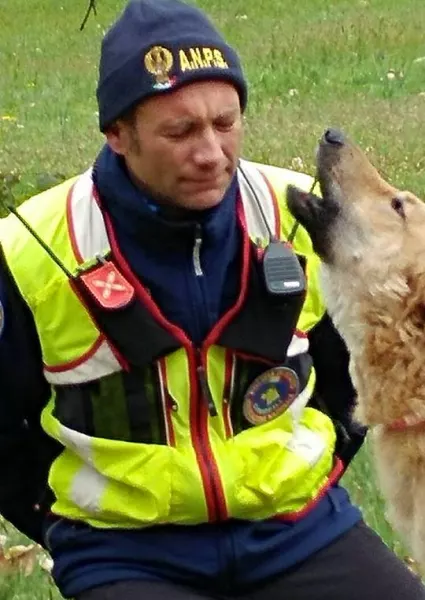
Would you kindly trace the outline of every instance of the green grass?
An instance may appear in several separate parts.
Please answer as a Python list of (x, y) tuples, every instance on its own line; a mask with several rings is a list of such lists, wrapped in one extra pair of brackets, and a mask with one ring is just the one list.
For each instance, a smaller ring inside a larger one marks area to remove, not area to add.
[(42, 571), (38, 570), (32, 575), (28, 577), (21, 575), (0, 578), (0, 600), (59, 600), (63, 598), (59, 593), (56, 587)]
[[(409, 188), (420, 196), (425, 194), (425, 38), (423, 34), (425, 7), (423, 0), (273, 0), (198, 0), (197, 5), (206, 8), (242, 56), (250, 86), (250, 98), (246, 118), (245, 155), (253, 159), (313, 172), (314, 152), (318, 137), (328, 125), (340, 126), (364, 146), (379, 168), (396, 186)], [(0, 0), (0, 196), (7, 194), (11, 179), (17, 180), (13, 190), (18, 201), (59, 179), (72, 175), (86, 168), (104, 142), (97, 128), (95, 93), (100, 38), (124, 3), (120, 0), (98, 0), (98, 17), (91, 16), (83, 33), (78, 30), (87, 6), (86, 0), (63, 1), (45, 0)], [(346, 482), (369, 522), (401, 556), (405, 553), (385, 520), (383, 504), (377, 492), (367, 446), (358, 456), (346, 477)], [(0, 580), (0, 599), (48, 598), (49, 589), (44, 573), (35, 573), (32, 577)]]

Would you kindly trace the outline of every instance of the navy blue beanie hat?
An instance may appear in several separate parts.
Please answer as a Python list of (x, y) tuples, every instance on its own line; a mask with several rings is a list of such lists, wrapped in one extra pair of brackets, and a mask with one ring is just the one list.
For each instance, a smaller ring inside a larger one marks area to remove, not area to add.
[(226, 42), (204, 13), (195, 7), (178, 0), (131, 0), (119, 18), (107, 33), (102, 42), (97, 95), (99, 110), (99, 126), (102, 133), (112, 123), (141, 101), (156, 94), (169, 92), (193, 81), (218, 79), (228, 81), (236, 87), (240, 97), (241, 110), (245, 109), (247, 98), (247, 88), (238, 55)]

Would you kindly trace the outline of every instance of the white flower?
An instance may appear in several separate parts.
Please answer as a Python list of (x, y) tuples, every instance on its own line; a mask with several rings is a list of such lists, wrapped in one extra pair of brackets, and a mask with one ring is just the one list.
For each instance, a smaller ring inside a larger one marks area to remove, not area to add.
[(302, 159), (300, 158), (302, 157), (294, 157), (292, 160), (291, 165), (294, 170), (298, 170), (300, 171), (304, 170), (304, 164)]

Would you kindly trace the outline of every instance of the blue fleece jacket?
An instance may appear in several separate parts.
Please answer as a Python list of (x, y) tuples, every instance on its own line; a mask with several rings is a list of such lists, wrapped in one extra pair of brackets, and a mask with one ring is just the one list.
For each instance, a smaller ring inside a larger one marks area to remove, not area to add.
[[(87, 526), (53, 518), (46, 525), (46, 541), (55, 560), (54, 577), (64, 597), (72, 597), (91, 587), (124, 579), (169, 579), (207, 590), (229, 593), (246, 590), (254, 583), (258, 583), (299, 563), (352, 527), (361, 517), (359, 510), (352, 505), (345, 490), (335, 485), (306, 517), (295, 523), (271, 520), (265, 522), (231, 521), (217, 525), (181, 526), (161, 526), (135, 531), (99, 531)], [(237, 179), (233, 181), (219, 206), (203, 212), (172, 212), (159, 206), (131, 182), (120, 159), (106, 146), (101, 152), (94, 166), (94, 179), (113, 224), (121, 250), (135, 273), (148, 288), (167, 318), (176, 323), (196, 342), (200, 342), (236, 297), (240, 261), (239, 236), (234, 209), (238, 190)], [(2, 384), (0, 403), (0, 444), (6, 436), (18, 435), (21, 427), (20, 399), (27, 393), (34, 397), (34, 412), (46, 399), (48, 391), (41, 375), (41, 358), (32, 317), (8, 275), (0, 270), (0, 299), (4, 312), (4, 326), (0, 336), (0, 380)], [(200, 241), (200, 274), (194, 263), (194, 246)]]

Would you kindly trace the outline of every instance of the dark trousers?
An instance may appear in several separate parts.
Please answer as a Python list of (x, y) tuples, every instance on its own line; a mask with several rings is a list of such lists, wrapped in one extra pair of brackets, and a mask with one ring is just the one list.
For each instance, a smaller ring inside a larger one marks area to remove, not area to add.
[(225, 600), (229, 598), (237, 598), (244, 600), (425, 600), (425, 590), (419, 578), (415, 575), (393, 554), (376, 534), (363, 523), (359, 523), (329, 546), (314, 555), (309, 559), (281, 576), (258, 587), (247, 590), (233, 590), (231, 594), (220, 592), (220, 582), (217, 582), (217, 591), (199, 590), (175, 585), (171, 582), (134, 581), (124, 581), (96, 588), (79, 595), (76, 600)]

